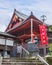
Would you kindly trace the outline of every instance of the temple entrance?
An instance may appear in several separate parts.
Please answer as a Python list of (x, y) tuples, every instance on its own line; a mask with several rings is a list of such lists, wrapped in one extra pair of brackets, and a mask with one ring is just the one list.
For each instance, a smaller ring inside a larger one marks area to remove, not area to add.
[[(0, 50), (0, 54), (3, 58), (4, 57), (4, 53), (5, 51), (4, 50)], [(7, 54), (10, 55), (10, 51), (7, 51)]]

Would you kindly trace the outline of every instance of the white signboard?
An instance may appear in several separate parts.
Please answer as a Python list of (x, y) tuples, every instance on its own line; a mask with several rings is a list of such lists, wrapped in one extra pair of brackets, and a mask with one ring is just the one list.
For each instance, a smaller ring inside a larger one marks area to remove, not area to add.
[(5, 45), (5, 39), (1, 39), (0, 37), (0, 44)]
[(6, 40), (6, 45), (11, 46), (13, 46), (13, 40)]

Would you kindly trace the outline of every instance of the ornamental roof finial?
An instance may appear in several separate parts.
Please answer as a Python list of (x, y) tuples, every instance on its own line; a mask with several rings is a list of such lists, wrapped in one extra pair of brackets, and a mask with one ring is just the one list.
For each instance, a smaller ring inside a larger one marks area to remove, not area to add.
[(16, 11), (16, 9), (13, 10)]
[(33, 12), (31, 10), (31, 15), (33, 15)]

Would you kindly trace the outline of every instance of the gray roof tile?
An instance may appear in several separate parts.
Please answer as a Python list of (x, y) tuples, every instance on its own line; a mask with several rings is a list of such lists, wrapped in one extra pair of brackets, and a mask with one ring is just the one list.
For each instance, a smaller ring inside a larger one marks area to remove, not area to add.
[(24, 19), (28, 18), (28, 16), (15, 10), (15, 14), (21, 18)]

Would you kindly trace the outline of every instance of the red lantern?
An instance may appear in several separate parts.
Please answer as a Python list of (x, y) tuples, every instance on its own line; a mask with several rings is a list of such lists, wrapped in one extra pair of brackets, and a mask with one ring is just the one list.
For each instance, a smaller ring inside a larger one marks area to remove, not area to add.
[(46, 30), (46, 26), (44, 25), (40, 25), (39, 27), (40, 31), (40, 36), (42, 45), (43, 44), (48, 44), (47, 35)]

